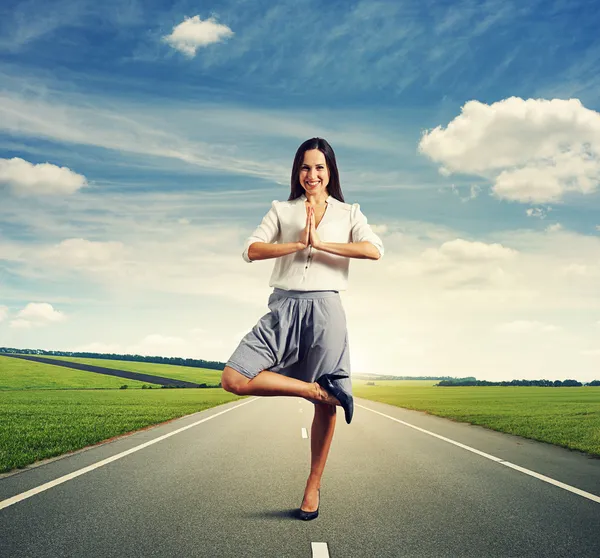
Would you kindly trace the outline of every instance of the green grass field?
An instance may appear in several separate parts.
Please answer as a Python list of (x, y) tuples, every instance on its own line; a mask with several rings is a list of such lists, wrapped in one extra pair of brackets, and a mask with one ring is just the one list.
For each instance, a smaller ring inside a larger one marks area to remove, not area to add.
[[(140, 381), (94, 373), (18, 359), (0, 356), (0, 390), (33, 390), (56, 389), (118, 389), (123, 385), (127, 385), (129, 389), (140, 388), (144, 385), (151, 385)], [(154, 388), (160, 389), (159, 385), (153, 384)]]
[(420, 386), (411, 381), (409, 386), (402, 381), (375, 381), (375, 386), (368, 386), (365, 381), (354, 381), (353, 392), (355, 396), (405, 408), (423, 411), (439, 416), (487, 427), (496, 430), (583, 451), (600, 456), (600, 387), (578, 387), (550, 388), (521, 386), (467, 387), (436, 387), (434, 382), (420, 382)]
[(214, 385), (215, 387), (219, 384), (222, 371), (202, 368), (142, 362), (101, 359), (39, 355), (50, 359), (61, 360), (86, 364), (125, 371), (136, 372), (154, 375), (201, 384)]
[(2, 392), (0, 396), (0, 474), (15, 468), (21, 468), (36, 461), (68, 453), (119, 435), (220, 405), (240, 398), (219, 388), (189, 388), (185, 389), (107, 390), (26, 390)]
[[(23, 467), (40, 460), (64, 454), (110, 438), (242, 398), (218, 388), (178, 389), (140, 389), (145, 383), (0, 356), (0, 473)], [(434, 381), (376, 381), (374, 386), (363, 380), (354, 380), (353, 384), (354, 396), (421, 411), (583, 451), (600, 456), (600, 387), (564, 388), (515, 387), (436, 387)], [(155, 364), (95, 359), (81, 359), (95, 365), (142, 372), (209, 384), (219, 384), (220, 371)], [(129, 389), (118, 389), (126, 383)]]

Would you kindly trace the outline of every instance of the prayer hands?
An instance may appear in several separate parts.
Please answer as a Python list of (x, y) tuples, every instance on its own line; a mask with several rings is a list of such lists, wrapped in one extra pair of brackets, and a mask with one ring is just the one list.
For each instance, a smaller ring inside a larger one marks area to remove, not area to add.
[(305, 227), (302, 231), (301, 236), (299, 241), (306, 249), (310, 243), (310, 221), (311, 223), (310, 215), (311, 209), (308, 205), (306, 208), (307, 217), (306, 218), (306, 223)]
[(315, 221), (315, 217), (314, 208), (309, 208), (310, 214), (310, 229), (309, 227), (310, 237), (309, 242), (315, 249), (319, 249), (321, 244), (320, 239), (316, 230)]
[(305, 228), (302, 231), (301, 236), (299, 242), (304, 245), (305, 248), (312, 245), (314, 249), (319, 249), (321, 242), (316, 230), (315, 221), (314, 208), (307, 205), (306, 208), (307, 216)]

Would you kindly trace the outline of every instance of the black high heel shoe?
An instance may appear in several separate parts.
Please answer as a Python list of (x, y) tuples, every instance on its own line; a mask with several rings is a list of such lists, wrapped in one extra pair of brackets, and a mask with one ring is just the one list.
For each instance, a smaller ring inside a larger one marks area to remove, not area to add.
[(347, 394), (335, 385), (331, 380), (334, 379), (347, 377), (342, 375), (330, 374), (325, 374), (315, 380), (316, 382), (328, 392), (339, 400), (344, 410), (346, 423), (350, 424), (353, 414), (353, 397)]
[(310, 520), (314, 519), (318, 516), (320, 504), (320, 488), (318, 489), (319, 497), (319, 505), (317, 509), (317, 510), (309, 512), (305, 511), (300, 508), (298, 511), (298, 518), (304, 520)]

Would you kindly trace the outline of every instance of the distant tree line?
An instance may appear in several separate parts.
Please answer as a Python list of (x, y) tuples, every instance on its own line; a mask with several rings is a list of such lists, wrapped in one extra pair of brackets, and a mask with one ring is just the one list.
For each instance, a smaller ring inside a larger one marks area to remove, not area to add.
[[(431, 381), (444, 380), (456, 380), (458, 379), (450, 376), (399, 376), (385, 375), (381, 374), (379, 375), (364, 373), (353, 373), (352, 377), (356, 379), (377, 380), (427, 380)], [(459, 378), (458, 380), (475, 380), (475, 377)]]
[(0, 347), (0, 354), (13, 354), (18, 353), (22, 354), (41, 355), (104, 359), (145, 362), (186, 366), (220, 370), (224, 369), (225, 363), (214, 361), (207, 361), (200, 359), (196, 359), (173, 357), (150, 356), (110, 353), (112, 354), (88, 352), (49, 351), (38, 349), (21, 349)]
[[(579, 381), (568, 379), (563, 381), (557, 380), (517, 380), (494, 382), (483, 380), (478, 380), (474, 377), (455, 378), (450, 376), (397, 376), (365, 374), (357, 373), (352, 376), (358, 379), (362, 378), (372, 380), (429, 380), (440, 381), (434, 385), (442, 387), (457, 386), (523, 386), (564, 387), (600, 386), (600, 380), (596, 380), (583, 384)], [(195, 367), (219, 370), (223, 370), (225, 366), (223, 362), (189, 358), (133, 355), (127, 354), (83, 352), (51, 351), (39, 349), (23, 349), (0, 347), (0, 354), (13, 354), (18, 353), (23, 354), (59, 356), (147, 362)]]
[(493, 382), (484, 380), (478, 380), (474, 379), (458, 379), (442, 380), (436, 385), (441, 387), (450, 386), (529, 386), (552, 387), (580, 387), (584, 385), (589, 386), (600, 386), (600, 381), (596, 380), (583, 384), (576, 380), (568, 379), (563, 381), (557, 380), (552, 381), (544, 379), (538, 380), (517, 380)]

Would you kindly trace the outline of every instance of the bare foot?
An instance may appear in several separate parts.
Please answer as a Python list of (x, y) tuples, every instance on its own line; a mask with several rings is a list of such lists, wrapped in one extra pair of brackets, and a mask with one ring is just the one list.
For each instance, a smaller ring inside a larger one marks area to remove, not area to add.
[(311, 396), (304, 398), (314, 403), (324, 403), (336, 406), (341, 406), (341, 404), (337, 398), (330, 394), (319, 384), (316, 382), (312, 382), (312, 392)]
[(302, 503), (300, 509), (304, 511), (311, 512), (316, 511), (319, 506), (319, 494), (317, 486), (313, 486), (309, 487), (307, 486)]

